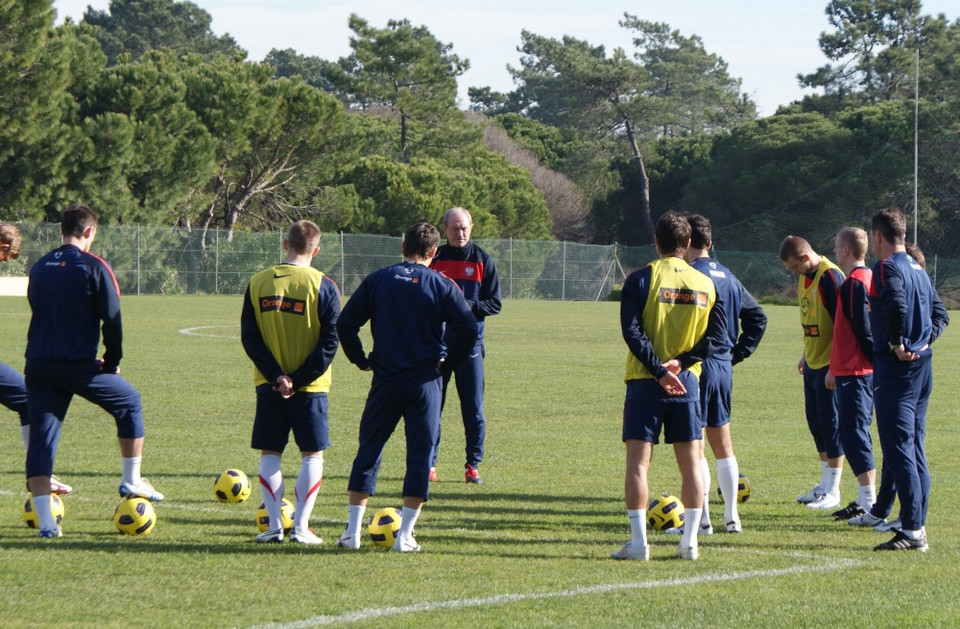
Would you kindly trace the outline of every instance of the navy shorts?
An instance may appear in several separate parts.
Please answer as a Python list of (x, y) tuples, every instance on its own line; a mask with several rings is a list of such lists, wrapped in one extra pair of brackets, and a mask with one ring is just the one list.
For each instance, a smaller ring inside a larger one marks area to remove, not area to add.
[(808, 427), (813, 438), (818, 452), (826, 453), (827, 458), (834, 458), (845, 455), (840, 439), (837, 399), (835, 391), (826, 388), (825, 378), (830, 366), (814, 369), (804, 363), (803, 377), (805, 398), (805, 413)]
[(406, 444), (406, 468), (403, 487), (403, 496), (417, 497), (427, 500), (429, 492), (429, 473), (435, 445), (439, 432), (442, 382), (439, 376), (423, 380), (386, 381), (374, 376), (359, 426), (359, 446), (352, 467), (347, 489), (373, 495), (375, 491), (383, 450), (402, 417)]
[(307, 393), (299, 391), (289, 398), (284, 399), (279, 392), (273, 391), (271, 384), (264, 384), (256, 387), (256, 410), (251, 441), (251, 447), (255, 449), (283, 452), (288, 442), (291, 430), (300, 452), (314, 452), (326, 450), (329, 446), (328, 423), (328, 401), (326, 393)]
[(665, 443), (686, 442), (702, 439), (701, 413), (699, 395), (699, 384), (695, 375), (688, 371), (682, 371), (680, 378), (687, 390), (687, 395), (675, 397), (666, 395), (662, 387), (653, 379), (636, 379), (627, 381), (623, 415), (622, 441), (631, 439), (659, 444), (659, 437), (662, 428)]
[(875, 469), (870, 431), (873, 412), (873, 377), (871, 373), (863, 376), (836, 376), (837, 387), (836, 391), (839, 411), (839, 422), (841, 442), (847, 459), (855, 475)]
[(27, 385), (30, 438), (27, 455), (27, 477), (52, 475), (54, 457), (58, 443), (62, 424), (74, 395), (78, 395), (102, 408), (114, 418), (118, 439), (136, 439), (144, 436), (144, 423), (140, 393), (118, 373), (100, 373), (98, 361), (91, 360), (80, 362), (50, 361), (27, 361), (25, 379)]
[(709, 359), (701, 363), (702, 369), (700, 380), (700, 386), (702, 421), (705, 427), (718, 428), (730, 423), (731, 414), (731, 402), (733, 382), (733, 375), (732, 364), (730, 360), (717, 360)]
[(21, 426), (28, 425), (29, 421), (27, 411), (28, 406), (26, 389), (24, 379), (18, 372), (4, 363), (0, 362), (0, 404), (19, 414)]

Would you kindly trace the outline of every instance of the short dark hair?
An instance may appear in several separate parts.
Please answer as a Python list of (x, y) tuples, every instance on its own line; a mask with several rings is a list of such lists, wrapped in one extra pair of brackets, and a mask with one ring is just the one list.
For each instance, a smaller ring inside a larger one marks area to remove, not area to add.
[(871, 220), (871, 228), (873, 232), (878, 232), (888, 242), (892, 244), (904, 244), (906, 239), (906, 219), (902, 212), (896, 208), (886, 208), (876, 213)]
[(803, 255), (812, 253), (813, 249), (807, 240), (801, 237), (792, 235), (788, 235), (782, 242), (779, 252), (779, 256), (782, 262), (787, 262), (794, 258), (798, 258)]
[(690, 241), (691, 227), (685, 216), (673, 211), (668, 211), (659, 218), (655, 227), (655, 233), (659, 250), (663, 253), (672, 254), (684, 251)]
[(431, 250), (437, 247), (440, 241), (440, 234), (436, 227), (430, 223), (426, 222), (419, 222), (410, 226), (403, 235), (402, 252), (404, 257), (409, 258), (427, 259)]
[(687, 214), (686, 217), (691, 227), (690, 243), (692, 248), (699, 249), (708, 249), (712, 244), (712, 232), (710, 220), (700, 214)]
[(91, 208), (83, 204), (76, 203), (71, 205), (63, 211), (60, 223), (60, 231), (63, 236), (70, 236), (78, 238), (82, 237), (85, 229), (90, 226), (96, 226), (98, 222), (97, 216)]
[(319, 244), (321, 232), (318, 226), (310, 220), (301, 220), (292, 224), (288, 231), (287, 238), (287, 246), (296, 254), (304, 254), (312, 252), (313, 248)]

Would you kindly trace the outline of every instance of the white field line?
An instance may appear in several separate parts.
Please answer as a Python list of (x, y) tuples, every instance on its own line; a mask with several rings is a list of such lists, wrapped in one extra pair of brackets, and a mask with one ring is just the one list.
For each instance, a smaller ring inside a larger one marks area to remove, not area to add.
[(302, 629), (334, 624), (356, 622), (405, 614), (453, 610), (471, 607), (486, 607), (513, 603), (608, 593), (627, 590), (696, 585), (703, 583), (727, 582), (755, 578), (786, 576), (810, 572), (824, 572), (858, 566), (861, 562), (849, 559), (836, 559), (798, 554), (786, 554), (801, 559), (818, 559), (824, 561), (819, 564), (767, 570), (755, 570), (732, 573), (713, 573), (682, 578), (593, 585), (551, 592), (520, 594), (508, 594), (478, 598), (419, 603), (405, 606), (363, 609), (339, 615), (326, 615), (285, 623), (273, 623), (254, 626), (250, 629)]
[(185, 335), (212, 338), (228, 338), (232, 339), (237, 338), (235, 334), (217, 334), (202, 332), (205, 330), (210, 330), (235, 329), (240, 327), (239, 323), (230, 325), (218, 325), (198, 326), (180, 329), (179, 333)]

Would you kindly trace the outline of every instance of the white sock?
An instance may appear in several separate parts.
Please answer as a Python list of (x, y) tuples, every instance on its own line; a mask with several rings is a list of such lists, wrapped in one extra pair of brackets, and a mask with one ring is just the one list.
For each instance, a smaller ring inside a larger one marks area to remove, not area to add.
[(627, 514), (631, 532), (631, 541), (633, 546), (640, 547), (646, 546), (647, 542), (646, 537), (646, 509), (627, 509)]
[(284, 491), (284, 487), (280, 461), (280, 456), (272, 454), (266, 454), (260, 456), (259, 469), (260, 493), (269, 517), (269, 530), (274, 530), (282, 528), (281, 509), (281, 502)]
[(902, 529), (902, 533), (908, 538), (912, 540), (918, 540), (924, 533), (923, 529), (917, 530), (912, 530)]
[(20, 429), (22, 442), (26, 451), (28, 449), (29, 443), (30, 428), (29, 424), (25, 425), (21, 425)]
[(420, 510), (406, 507), (402, 507), (402, 513), (401, 526), (396, 539), (411, 539), (413, 536), (413, 529), (420, 514)]
[(858, 495), (857, 502), (865, 511), (869, 511), (876, 501), (875, 485), (871, 484), (863, 485), (858, 486)]
[(39, 495), (33, 497), (34, 506), (38, 520), (38, 525), (41, 530), (55, 530), (57, 525), (52, 514), (51, 501), (50, 494), (46, 495)]
[(322, 483), (323, 465), (323, 454), (322, 452), (308, 456), (302, 457), (301, 469), (295, 484), (295, 491), (296, 501), (294, 523), (294, 529), (304, 531), (309, 528), (309, 518), (314, 507), (319, 489)]
[(822, 460), (820, 461), (821, 469), (821, 479), (819, 484), (822, 490), (826, 491), (829, 483), (828, 476), (829, 465), (828, 465), (827, 461)]
[(352, 537), (360, 535), (360, 530), (366, 506), (364, 505), (348, 505), (348, 521), (347, 528), (344, 535)]
[(739, 520), (737, 501), (738, 497), (739, 475), (738, 461), (735, 456), (716, 460), (716, 465), (718, 480), (725, 506), (724, 513), (724, 522), (738, 522)]
[(841, 467), (833, 468), (827, 467), (826, 485), (821, 485), (824, 491), (829, 494), (836, 495), (840, 495), (840, 485), (843, 468)]
[[(687, 547), (698, 546), (697, 535), (699, 528), (698, 526), (684, 526), (683, 535), (681, 545)], [(702, 509), (698, 508), (685, 508), (684, 522), (699, 522)]]
[(710, 468), (707, 459), (704, 457), (700, 459), (700, 467), (704, 491), (703, 492), (704, 499), (702, 505), (701, 517), (699, 521), (701, 527), (706, 527), (710, 526), (709, 507), (708, 508), (709, 497), (709, 493), (711, 486), (711, 479)]
[(141, 461), (142, 457), (138, 456), (134, 457), (122, 457), (122, 482), (133, 483), (138, 483), (141, 478)]

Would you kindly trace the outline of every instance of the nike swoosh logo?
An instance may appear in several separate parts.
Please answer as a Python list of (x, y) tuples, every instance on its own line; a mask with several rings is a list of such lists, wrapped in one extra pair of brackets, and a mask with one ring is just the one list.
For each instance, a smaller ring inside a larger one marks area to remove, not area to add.
[(479, 351), (478, 353), (470, 355), (469, 358), (475, 358), (480, 356), (480, 355)]
[(272, 276), (276, 279), (287, 277), (291, 276), (293, 274), (285, 274), (281, 275), (275, 274)]
[(845, 387), (849, 385), (850, 383), (850, 381), (843, 381), (845, 382), (841, 382), (840, 385), (841, 387)]

